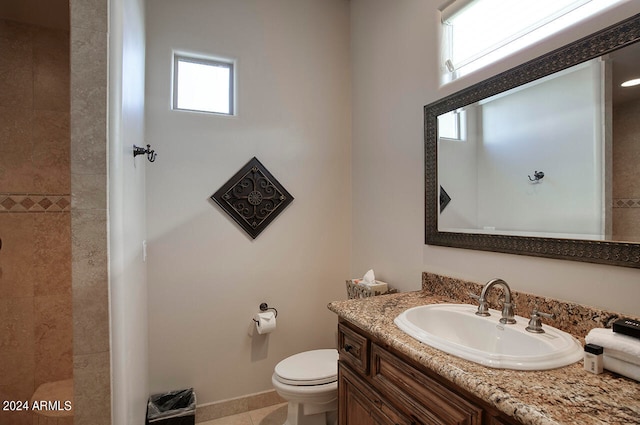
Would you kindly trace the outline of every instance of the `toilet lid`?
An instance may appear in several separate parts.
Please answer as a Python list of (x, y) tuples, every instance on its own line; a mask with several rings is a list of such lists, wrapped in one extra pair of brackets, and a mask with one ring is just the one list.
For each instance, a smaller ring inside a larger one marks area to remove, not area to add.
[(337, 369), (338, 353), (336, 349), (322, 349), (299, 353), (289, 357), (279, 362), (275, 368), (275, 374), (279, 382), (291, 385), (318, 385), (333, 382), (337, 380)]

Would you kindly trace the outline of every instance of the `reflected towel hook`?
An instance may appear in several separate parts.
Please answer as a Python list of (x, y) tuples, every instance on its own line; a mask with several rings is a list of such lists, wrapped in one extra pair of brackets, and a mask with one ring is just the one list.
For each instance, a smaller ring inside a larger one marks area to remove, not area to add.
[(155, 151), (150, 149), (150, 144), (146, 145), (146, 149), (135, 145), (133, 145), (133, 154), (134, 158), (139, 155), (143, 155), (146, 154), (149, 162), (154, 162), (156, 158), (157, 154), (156, 155)]
[(535, 183), (537, 183), (541, 181), (545, 174), (541, 171), (535, 171), (534, 174), (534, 178), (531, 178), (530, 174), (529, 177), (528, 175), (529, 180)]

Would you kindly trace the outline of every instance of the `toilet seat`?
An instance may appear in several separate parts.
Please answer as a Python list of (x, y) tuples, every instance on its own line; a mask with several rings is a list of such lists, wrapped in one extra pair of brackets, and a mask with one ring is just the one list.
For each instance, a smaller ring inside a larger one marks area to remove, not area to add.
[(281, 383), (294, 386), (308, 386), (328, 384), (337, 381), (337, 369), (338, 353), (336, 349), (320, 349), (299, 353), (289, 357), (279, 362), (275, 368), (274, 378)]

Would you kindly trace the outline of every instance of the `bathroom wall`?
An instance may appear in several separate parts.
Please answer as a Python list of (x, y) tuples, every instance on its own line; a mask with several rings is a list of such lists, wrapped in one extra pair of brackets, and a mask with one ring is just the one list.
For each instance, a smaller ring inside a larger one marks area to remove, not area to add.
[(112, 412), (114, 424), (144, 424), (148, 392), (148, 355), (146, 263), (143, 257), (143, 242), (146, 236), (145, 207), (145, 170), (147, 165), (145, 157), (132, 157), (133, 145), (145, 146), (144, 121), (145, 35), (144, 18), (144, 0), (112, 0), (110, 4), (109, 64), (109, 229), (111, 346), (113, 399)]
[(391, 2), (380, 0), (351, 0), (351, 22), (353, 137), (352, 149), (353, 203), (353, 248), (351, 272), (357, 276), (373, 266), (382, 279), (403, 290), (419, 290), (421, 271), (428, 271), (483, 283), (493, 277), (501, 277), (518, 290), (632, 314), (639, 315), (640, 283), (640, 269), (635, 269), (424, 245), (424, 185), (423, 106), (429, 103), (495, 74), (639, 12), (637, 2), (626, 2), (580, 25), (486, 69), (443, 87), (439, 86), (438, 51), (439, 43), (437, 7), (443, 2), (436, 0), (402, 0)]
[[(0, 19), (0, 50), (3, 56), (0, 65), (0, 98), (0, 237), (2, 244), (0, 253), (0, 400), (30, 400), (35, 390), (44, 383), (72, 378), (72, 324), (71, 273), (69, 87), (69, 31)], [(34, 423), (31, 412), (0, 409), (0, 423), (17, 425)]]
[[(567, 234), (598, 239), (604, 236), (602, 172), (603, 166), (603, 145), (601, 117), (604, 105), (600, 88), (601, 74), (599, 61), (593, 61), (571, 71), (486, 103), (482, 107), (482, 129), (477, 180), (478, 200), (478, 227), (490, 226), (497, 229)], [(532, 184), (527, 176), (533, 176), (535, 169), (545, 172), (544, 180), (539, 184)], [(567, 216), (573, 217), (569, 222)]]
[[(149, 371), (151, 392), (194, 386), (199, 405), (272, 389), (271, 376), (277, 361), (302, 350), (336, 346), (336, 318), (325, 306), (332, 300), (346, 298), (345, 279), (350, 278), (351, 160), (351, 93), (350, 89), (349, 2), (345, 0), (254, 0), (186, 1), (156, 0), (147, 2), (146, 139), (159, 154), (155, 163), (146, 165), (148, 253)], [(170, 111), (172, 49), (206, 55), (227, 57), (237, 61), (237, 117)], [(255, 155), (296, 199), (254, 240), (208, 198)], [(278, 309), (277, 330), (268, 336), (247, 336), (251, 319), (262, 301)], [(365, 215), (372, 213), (355, 204), (353, 210)], [(421, 284), (418, 273), (414, 284)]]
[[(508, 96), (497, 96), (491, 100), (465, 108), (463, 125), (467, 128), (465, 140), (440, 138), (438, 145), (439, 161), (452, 166), (438, 168), (438, 180), (452, 200), (438, 218), (438, 228), (472, 231), (489, 227), (497, 231), (518, 232), (533, 235), (553, 234), (557, 236), (601, 239), (604, 235), (603, 201), (602, 174), (603, 153), (600, 118), (604, 104), (601, 99), (601, 62), (596, 60), (511, 92)], [(527, 176), (532, 176), (535, 169), (545, 172), (545, 179), (539, 183), (532, 183)], [(477, 127), (473, 122), (478, 118), (483, 123)], [(574, 217), (569, 223), (562, 218), (567, 216)], [(566, 161), (573, 154), (573, 161)]]

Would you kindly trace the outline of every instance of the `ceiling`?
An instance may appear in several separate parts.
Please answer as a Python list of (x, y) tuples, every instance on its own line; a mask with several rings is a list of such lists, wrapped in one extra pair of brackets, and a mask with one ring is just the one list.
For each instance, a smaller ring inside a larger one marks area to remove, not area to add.
[(621, 82), (634, 78), (640, 78), (640, 41), (613, 52), (609, 54), (609, 58), (613, 66), (613, 92), (614, 104), (620, 104), (640, 98), (640, 86), (636, 86), (627, 88), (620, 87)]
[(69, 30), (69, 0), (0, 0), (0, 19), (5, 19), (49, 28)]

